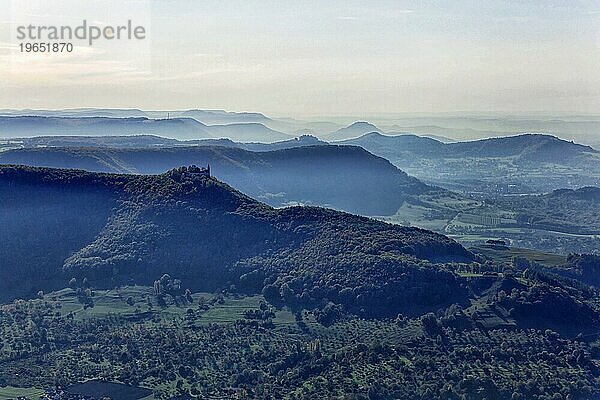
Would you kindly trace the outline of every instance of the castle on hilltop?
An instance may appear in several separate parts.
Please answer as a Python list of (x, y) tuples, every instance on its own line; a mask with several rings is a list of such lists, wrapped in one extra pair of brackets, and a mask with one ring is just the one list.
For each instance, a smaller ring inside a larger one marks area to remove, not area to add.
[(192, 176), (198, 176), (209, 177), (211, 176), (210, 169), (210, 164), (208, 164), (206, 168), (202, 167), (199, 167), (195, 165), (191, 165), (191, 166), (187, 168), (187, 173), (191, 175)]
[(195, 166), (197, 165), (192, 165), (188, 167), (184, 166), (174, 169), (170, 172), (172, 177), (179, 181), (182, 178), (194, 179), (195, 178), (208, 178), (212, 176), (209, 163), (206, 168)]

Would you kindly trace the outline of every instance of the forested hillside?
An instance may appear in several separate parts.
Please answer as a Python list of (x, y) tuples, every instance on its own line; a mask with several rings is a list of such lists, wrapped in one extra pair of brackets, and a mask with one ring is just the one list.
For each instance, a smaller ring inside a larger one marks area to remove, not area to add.
[[(474, 256), (451, 239), (425, 230), (390, 225), (377, 221), (325, 209), (296, 207), (277, 210), (251, 199), (215, 179), (194, 175), (184, 168), (156, 176), (112, 175), (70, 171), (6, 166), (0, 168), (0, 196), (3, 225), (0, 231), (3, 255), (3, 294), (5, 298), (43, 288), (70, 275), (87, 278), (110, 286), (131, 281), (149, 283), (148, 278), (165, 273), (181, 276), (196, 289), (211, 290), (238, 284), (244, 291), (259, 292), (274, 287), (292, 289), (282, 297), (285, 302), (317, 306), (326, 297), (358, 310), (363, 302), (374, 312), (393, 315), (399, 306), (407, 311), (446, 303), (452, 298), (467, 295), (453, 275), (442, 271), (430, 262), (470, 261)], [(411, 297), (412, 304), (399, 301)]]
[(375, 156), (358, 147), (350, 146), (305, 146), (274, 151), (256, 152), (221, 146), (197, 146), (153, 149), (59, 148), (19, 149), (0, 153), (0, 164), (18, 164), (62, 168), (74, 168), (100, 172), (160, 174), (184, 164), (210, 165), (215, 176), (247, 194), (273, 206), (293, 204), (321, 205), (364, 215), (387, 215), (395, 213), (407, 198), (429, 191), (434, 190), (399, 170), (386, 160)]

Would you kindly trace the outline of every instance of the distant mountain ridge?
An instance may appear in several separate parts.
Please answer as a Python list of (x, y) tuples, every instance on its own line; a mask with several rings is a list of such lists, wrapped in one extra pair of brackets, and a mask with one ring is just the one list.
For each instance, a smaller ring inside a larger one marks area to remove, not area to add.
[(444, 143), (438, 141), (433, 139), (410, 134), (389, 135), (378, 132), (369, 132), (355, 139), (344, 140), (339, 142), (341, 144), (361, 146), (369, 151), (377, 153), (385, 152), (389, 157), (401, 152), (411, 151), (421, 155), (432, 155), (444, 148)]
[[(399, 168), (428, 183), (454, 191), (519, 193), (542, 193), (557, 189), (600, 185), (600, 152), (590, 147), (563, 140), (550, 135), (529, 134), (464, 142), (443, 143), (432, 138), (409, 134), (389, 135), (378, 132), (370, 132), (356, 139), (341, 141), (334, 144), (359, 146), (378, 156), (386, 158)], [(307, 135), (268, 143), (248, 142), (246, 135), (243, 141), (211, 138), (179, 141), (152, 135), (93, 137), (67, 137), (63, 136), (23, 138), (0, 141), (0, 151), (28, 147), (75, 147), (156, 148), (190, 146), (220, 146), (237, 148), (259, 152), (327, 144), (316, 137)], [(252, 136), (253, 124), (246, 124)], [(270, 136), (268, 128), (259, 127)], [(121, 169), (120, 171), (136, 171)]]
[[(71, 109), (50, 110), (46, 109), (4, 109), (0, 110), (0, 116), (33, 116), (56, 117), (110, 117), (115, 118), (138, 117), (144, 117), (149, 118), (150, 116), (148, 112), (132, 108), (115, 109), (99, 108), (75, 108)], [(167, 113), (160, 117), (167, 117)]]
[(263, 124), (273, 122), (273, 120), (261, 113), (251, 112), (232, 112), (221, 110), (206, 110), (193, 109), (176, 112), (172, 112), (173, 116), (190, 117), (209, 125), (213, 125), (241, 123), (259, 123)]
[(328, 141), (339, 141), (351, 139), (359, 137), (367, 133), (372, 132), (382, 132), (381, 130), (371, 123), (362, 121), (358, 121), (353, 123), (345, 128), (342, 128), (336, 131), (322, 136)]
[(202, 110), (198, 109), (180, 110), (153, 110), (127, 109), (89, 108), (76, 108), (74, 109), (51, 110), (33, 109), (16, 110), (10, 109), (0, 110), (0, 116), (36, 116), (59, 117), (109, 117), (118, 118), (141, 117), (156, 119), (165, 119), (171, 117), (193, 118), (204, 124), (213, 125), (236, 123), (267, 122), (273, 120), (260, 113), (250, 112), (234, 112), (222, 110)]
[(557, 159), (579, 154), (584, 152), (597, 153), (598, 151), (589, 146), (578, 144), (561, 139), (555, 136), (543, 134), (523, 134), (521, 135), (484, 139), (476, 141), (451, 143), (446, 144), (449, 150), (450, 154), (460, 157), (477, 154), (481, 156), (494, 157), (518, 156), (524, 159), (535, 160), (547, 160), (551, 161), (553, 157)]
[(536, 158), (535, 153), (539, 153), (541, 158), (545, 158), (555, 154), (565, 156), (565, 150), (568, 155), (584, 152), (597, 153), (598, 151), (589, 146), (582, 145), (560, 139), (552, 135), (538, 134), (527, 134), (470, 141), (444, 143), (432, 138), (408, 134), (394, 135), (388, 135), (377, 132), (371, 132), (356, 139), (344, 140), (342, 144), (360, 145), (370, 151), (376, 147), (380, 150), (386, 149), (391, 154), (398, 151), (410, 151), (420, 156), (425, 156), (433, 158), (448, 157), (503, 157), (524, 156)]
[(251, 124), (252, 123), (261, 124), (273, 130), (293, 136), (301, 129), (310, 128), (317, 128), (325, 130), (329, 127), (339, 125), (328, 123), (315, 123), (285, 119), (274, 119), (257, 112), (236, 112), (221, 110), (205, 110), (199, 109), (177, 110), (151, 110), (129, 109), (82, 108), (81, 108), (73, 109), (51, 110), (28, 109), (22, 110), (7, 109), (0, 110), (0, 116), (8, 117), (27, 116), (34, 116), (80, 118), (100, 117), (115, 118), (141, 118), (158, 119), (191, 118), (205, 125)]
[(45, 116), (0, 116), (0, 137), (12, 138), (42, 136), (64, 136), (73, 135), (96, 136), (154, 135), (183, 140), (220, 138), (228, 138), (236, 141), (255, 142), (272, 142), (291, 139), (291, 136), (271, 129), (260, 123), (240, 123), (221, 125), (208, 125), (190, 117), (181, 117), (165, 119), (153, 119), (146, 117), (67, 117)]
[(373, 116), (366, 119), (372, 126), (361, 133), (334, 139), (327, 136), (336, 131), (346, 129), (353, 118), (321, 117), (321, 121), (312, 119), (300, 119), (267, 116), (258, 112), (235, 112), (231, 111), (193, 108), (186, 110), (155, 110), (95, 108), (73, 108), (59, 110), (19, 109), (0, 109), (0, 116), (29, 116), (33, 115), (63, 117), (145, 117), (153, 119), (165, 119), (171, 117), (191, 117), (207, 125), (218, 125), (242, 123), (261, 123), (271, 129), (294, 136), (305, 134), (315, 135), (327, 141), (352, 139), (371, 131), (378, 131), (384, 133), (413, 134), (433, 138), (445, 142), (478, 140), (484, 138), (517, 135), (527, 132), (536, 132), (552, 135), (590, 145), (600, 150), (600, 144), (597, 133), (600, 125), (600, 115), (564, 115), (551, 117), (547, 115), (508, 115), (449, 113), (422, 115), (417, 114), (380, 116)]
[(16, 117), (0, 117), (0, 134), (4, 137), (26, 137), (51, 135), (58, 135), (62, 136), (69, 135), (115, 136), (146, 134), (168, 133), (171, 137), (176, 136), (187, 138), (213, 137), (208, 131), (206, 125), (190, 118), (153, 120), (146, 117), (130, 117), (124, 118), (102, 117), (74, 117), (18, 116)]
[(98, 172), (159, 174), (183, 164), (211, 165), (214, 174), (245, 193), (275, 206), (297, 203), (327, 206), (364, 215), (389, 215), (395, 213), (407, 198), (429, 191), (437, 191), (400, 171), (385, 159), (372, 155), (360, 147), (348, 146), (316, 145), (295, 147), (272, 151), (253, 152), (235, 147), (207, 146), (132, 149), (90, 148), (48, 148), (18, 149), (0, 152), (0, 164), (19, 164), (60, 168), (70, 168)]
[(600, 152), (591, 147), (563, 140), (551, 135), (537, 134), (527, 134), (462, 142), (443, 143), (434, 139), (413, 135), (404, 135), (392, 136), (373, 132), (354, 139), (337, 142), (341, 144), (361, 146), (372, 153), (390, 160), (394, 165), (426, 182), (452, 190), (478, 192), (539, 193), (561, 188), (571, 188), (600, 185)]
[(214, 139), (180, 140), (167, 138), (155, 135), (128, 135), (126, 136), (42, 136), (13, 138), (4, 142), (4, 147), (11, 148), (65, 147), (75, 147), (79, 148), (86, 147), (129, 148), (147, 148), (186, 146), (216, 146), (233, 147), (253, 151), (268, 151), (299, 147), (329, 144), (314, 136), (306, 135), (271, 143), (247, 142), (237, 142), (230, 139)]
[(260, 142), (269, 143), (286, 140), (290, 140), (292, 136), (271, 129), (261, 123), (253, 122), (247, 123), (238, 123), (222, 125), (209, 125), (207, 129), (213, 137), (220, 138), (227, 138), (234, 141), (247, 142)]

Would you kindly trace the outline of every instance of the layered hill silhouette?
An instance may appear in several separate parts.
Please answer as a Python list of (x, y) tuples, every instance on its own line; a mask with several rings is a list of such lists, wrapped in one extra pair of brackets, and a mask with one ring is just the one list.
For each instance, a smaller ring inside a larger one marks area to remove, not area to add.
[(0, 110), (0, 116), (33, 116), (82, 118), (91, 117), (126, 118), (137, 117), (161, 119), (170, 117), (179, 118), (192, 118), (204, 124), (209, 125), (238, 124), (241, 123), (269, 123), (274, 121), (272, 119), (260, 113), (248, 112), (231, 112), (223, 110), (204, 110), (196, 109), (173, 111), (175, 110), (155, 110), (151, 111), (136, 109), (96, 108), (75, 108), (73, 109), (50, 110), (32, 109), (19, 110), (11, 109)]
[(275, 209), (254, 200), (211, 177), (196, 173), (196, 169), (180, 168), (155, 176), (102, 174), (79, 171), (12, 166), (1, 166), (0, 171), (0, 249), (0, 292), (4, 299), (59, 287), (71, 276), (86, 277), (98, 286), (128, 283), (149, 283), (165, 272), (180, 277), (196, 290), (216, 290), (234, 285), (240, 290), (250, 292), (282, 293), (281, 301), (309, 306), (327, 299), (344, 303), (349, 310), (366, 309), (374, 315), (394, 315), (400, 312), (418, 312), (454, 301), (463, 301), (467, 294), (458, 277), (432, 263), (473, 261), (473, 255), (451, 239), (426, 230), (396, 226), (369, 219), (322, 208), (298, 207)]
[(358, 121), (348, 126), (335, 131), (328, 134), (324, 136), (327, 141), (339, 141), (352, 139), (357, 138), (371, 132), (383, 132), (374, 125), (368, 122), (362, 121)]
[(434, 139), (413, 135), (386, 135), (376, 132), (372, 132), (355, 139), (342, 141), (338, 143), (360, 146), (375, 154), (388, 159), (398, 167), (423, 180), (451, 189), (488, 192), (505, 191), (510, 184), (518, 192), (543, 192), (561, 188), (574, 188), (584, 186), (596, 186), (600, 184), (600, 152), (589, 146), (582, 145), (560, 139), (554, 136), (542, 134), (528, 134), (463, 142), (443, 143)]
[(358, 145), (376, 154), (385, 151), (391, 159), (405, 152), (410, 152), (417, 156), (432, 158), (492, 157), (517, 157), (522, 160), (539, 161), (545, 160), (554, 161), (564, 160), (585, 153), (598, 153), (592, 147), (569, 142), (550, 135), (538, 134), (527, 134), (505, 137), (484, 139), (473, 141), (445, 143), (434, 139), (415, 135), (385, 135), (378, 132), (371, 132), (359, 138), (343, 141), (344, 144)]
[(234, 147), (212, 146), (188, 147), (128, 149), (88, 148), (26, 148), (0, 152), (0, 164), (18, 164), (47, 167), (82, 169), (95, 172), (156, 174), (163, 173), (182, 164), (211, 165), (214, 175), (249, 195), (274, 206), (280, 206), (292, 203), (326, 206), (364, 215), (393, 215), (406, 199), (430, 191), (436, 190), (407, 175), (386, 160), (371, 154), (357, 146), (303, 146), (273, 151), (254, 152)]
[(5, 141), (4, 146), (12, 148), (64, 147), (97, 147), (120, 148), (149, 148), (187, 146), (216, 146), (233, 147), (253, 151), (269, 151), (286, 149), (290, 148), (329, 144), (311, 135), (304, 135), (272, 143), (252, 142), (240, 142), (225, 138), (215, 139), (180, 140), (153, 135), (98, 136), (61, 136), (42, 136), (13, 138)]
[(0, 137), (14, 138), (19, 137), (50, 136), (78, 135), (91, 136), (155, 135), (183, 140), (219, 138), (228, 138), (235, 141), (254, 142), (271, 142), (292, 139), (290, 135), (273, 130), (258, 122), (208, 125), (193, 118), (184, 116), (172, 118), (152, 119), (144, 116), (140, 117), (69, 117), (47, 116), (0, 116)]

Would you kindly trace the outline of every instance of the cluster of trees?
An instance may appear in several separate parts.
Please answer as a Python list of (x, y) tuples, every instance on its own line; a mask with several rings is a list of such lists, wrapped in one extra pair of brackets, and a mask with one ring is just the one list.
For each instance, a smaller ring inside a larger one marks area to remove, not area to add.
[(166, 296), (171, 296), (176, 305), (182, 305), (186, 303), (192, 303), (193, 301), (192, 294), (190, 289), (183, 289), (181, 280), (172, 278), (169, 274), (163, 274), (160, 279), (156, 280), (153, 284), (154, 294), (156, 297), (158, 304), (162, 307), (167, 307)]
[(509, 311), (509, 315), (517, 320), (520, 326), (527, 327), (551, 327), (566, 335), (575, 335), (581, 333), (597, 332), (596, 328), (600, 322), (600, 315), (582, 296), (578, 296), (571, 293), (567, 289), (540, 282), (536, 284), (520, 289), (515, 288), (509, 293), (499, 292), (496, 298), (498, 305)]
[[(47, 300), (25, 301), (0, 307), (0, 385), (52, 387), (94, 378), (154, 388), (155, 397), (166, 399), (185, 394), (201, 397), (226, 397), (314, 399), (331, 398), (370, 399), (531, 399), (548, 400), (587, 399), (600, 392), (596, 378), (599, 374), (590, 346), (583, 341), (566, 339), (552, 330), (512, 329), (483, 330), (473, 327), (455, 328), (456, 319), (465, 315), (460, 307), (454, 306), (441, 315), (427, 314), (417, 319), (371, 320), (348, 318), (326, 326), (312, 322), (319, 315), (305, 312), (297, 317), (304, 326), (303, 330), (278, 328), (271, 324), (236, 323), (203, 325), (182, 323), (187, 320), (201, 317), (194, 313), (173, 319), (149, 317), (139, 320), (127, 320), (116, 316), (79, 321), (62, 316), (58, 311), (60, 305)], [(267, 315), (273, 310), (264, 302), (250, 317)]]
[[(297, 225), (291, 228), (306, 232), (310, 239), (298, 247), (288, 247), (278, 254), (252, 258), (236, 264), (244, 272), (240, 278), (239, 289), (253, 291), (258, 287), (267, 299), (274, 304), (285, 304), (295, 309), (318, 309), (332, 315), (347, 313), (368, 317), (395, 316), (400, 312), (410, 315), (416, 315), (455, 303), (463, 303), (467, 300), (468, 292), (464, 281), (442, 265), (436, 264), (418, 257), (436, 259), (445, 257), (466, 260), (473, 256), (455, 243), (429, 232), (413, 228), (398, 228), (379, 224), (370, 220), (331, 213), (331, 217), (324, 220), (319, 209), (289, 209), (287, 213), (305, 213), (312, 212), (316, 215), (292, 219), (293, 224), (312, 219), (321, 218), (317, 223)], [(336, 305), (342, 306), (333, 313), (328, 312)]]
[(569, 254), (567, 258), (567, 264), (564, 266), (567, 272), (567, 275), (600, 289), (600, 255), (588, 254)]
[(91, 288), (90, 284), (87, 278), (82, 278), (81, 282), (76, 279), (78, 278), (72, 277), (69, 282), (69, 287), (77, 292), (76, 294), (79, 301), (84, 305), (84, 309), (94, 307), (93, 296), (93, 292)]

